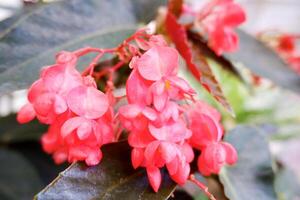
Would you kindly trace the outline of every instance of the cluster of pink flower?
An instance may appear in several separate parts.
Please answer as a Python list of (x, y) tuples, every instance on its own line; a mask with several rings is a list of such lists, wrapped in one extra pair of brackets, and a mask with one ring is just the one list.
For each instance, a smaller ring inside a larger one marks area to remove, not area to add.
[(210, 46), (215, 52), (216, 54), (220, 55), (224, 52), (232, 52), (237, 50), (239, 41), (238, 35), (234, 32), (234, 28), (238, 26), (246, 20), (245, 12), (241, 6), (232, 0), (212, 0), (203, 6), (200, 11), (195, 11), (191, 8), (184, 4), (183, 13), (190, 14), (197, 17), (196, 24), (203, 32), (208, 38), (208, 42)]
[[(168, 47), (162, 36), (156, 35), (151, 36), (139, 31), (121, 44), (118, 48), (102, 50), (104, 49), (87, 48), (72, 52), (62, 52), (57, 55), (55, 64), (43, 69), (39, 79), (33, 83), (28, 92), (28, 103), (18, 112), (18, 122), (25, 123), (37, 117), (40, 122), (50, 125), (48, 132), (42, 136), (42, 144), (45, 151), (52, 154), (56, 163), (60, 163), (67, 160), (70, 162), (85, 161), (87, 165), (95, 165), (99, 163), (102, 157), (100, 147), (104, 144), (118, 140), (118, 134), (114, 134), (117, 124), (121, 124), (129, 131), (128, 142), (133, 149), (131, 155), (133, 167), (145, 167), (148, 175), (149, 181), (154, 191), (158, 191), (161, 181), (160, 167), (166, 167), (172, 179), (179, 184), (184, 184), (190, 175), (190, 164), (194, 158), (194, 148), (201, 151), (198, 161), (198, 167), (200, 172), (205, 175), (218, 172), (224, 164), (233, 164), (237, 159), (237, 154), (234, 148), (229, 144), (221, 141), (223, 131), (220, 121), (221, 116), (216, 110), (203, 102), (193, 99), (196, 93), (185, 80), (177, 76), (179, 54), (174, 48)], [(111, 92), (112, 86), (105, 94), (98, 90), (94, 78), (90, 75), (95, 75), (94, 69), (96, 61), (106, 52), (113, 53), (119, 56), (120, 63), (109, 70), (117, 69), (130, 60), (129, 65), (132, 71), (126, 83), (126, 95), (128, 104), (121, 106), (115, 115), (113, 108), (115, 98)], [(76, 69), (78, 57), (90, 52), (98, 52), (99, 54), (88, 68), (81, 74)], [(135, 44), (128, 43), (133, 40)], [(90, 74), (86, 75), (89, 70)]]
[(156, 42), (148, 45), (144, 50), (146, 51), (142, 56), (132, 58), (130, 65), (133, 69), (127, 81), (126, 87), (128, 104), (119, 109), (119, 117), (123, 125), (129, 132), (128, 142), (133, 148), (131, 156), (134, 168), (141, 166), (146, 168), (150, 183), (154, 190), (157, 191), (161, 182), (160, 168), (165, 165), (172, 179), (179, 184), (184, 184), (190, 175), (190, 164), (194, 158), (193, 147), (202, 151), (201, 155), (198, 160), (198, 167), (200, 172), (205, 175), (209, 175), (212, 173), (218, 173), (220, 169), (225, 163), (232, 164), (237, 160), (237, 155), (235, 149), (229, 144), (224, 142), (220, 142), (223, 134), (223, 130), (220, 123), (220, 115), (215, 109), (200, 101), (195, 101), (193, 97), (196, 93), (185, 80), (177, 76), (178, 66), (178, 52), (174, 49), (167, 46), (163, 39), (157, 36), (153, 36)]
[(42, 144), (45, 151), (52, 154), (56, 163), (61, 163), (67, 160), (70, 162), (75, 162), (79, 160), (84, 160), (89, 165), (93, 165), (98, 164), (102, 156), (100, 149), (101, 145), (108, 143), (113, 141), (113, 135), (112, 122), (113, 112), (106, 95), (97, 89), (94, 79), (90, 76), (83, 76), (75, 69), (78, 57), (77, 53), (66, 52), (62, 52), (57, 55), (55, 64), (44, 68), (41, 72), (40, 78), (31, 85), (28, 94), (28, 99), (29, 103), (22, 107), (18, 114), (17, 118), (20, 123), (25, 123), (31, 120), (36, 116), (40, 122), (50, 125), (47, 133), (42, 138)]

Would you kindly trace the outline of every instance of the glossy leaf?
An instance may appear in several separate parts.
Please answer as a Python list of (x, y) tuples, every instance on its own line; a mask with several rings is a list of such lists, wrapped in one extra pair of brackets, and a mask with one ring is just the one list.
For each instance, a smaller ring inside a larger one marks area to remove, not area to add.
[(41, 189), (42, 185), (41, 181), (37, 173), (32, 166), (24, 157), (17, 153), (13, 151), (2, 149), (0, 149), (0, 159), (1, 165), (0, 170), (0, 200), (20, 200), (31, 199), (36, 192)]
[[(4, 30), (0, 30), (0, 95), (21, 88), (25, 88), (37, 78), (41, 67), (52, 63), (56, 52), (62, 50), (72, 50), (86, 46), (103, 47), (101, 48), (115, 46), (132, 33), (140, 21), (147, 22), (156, 12), (157, 6), (163, 4), (165, 0), (156, 0), (151, 2), (144, 0), (126, 0), (122, 1), (114, 0), (107, 1), (103, 0), (88, 0), (84, 1), (78, 0), (70, 0), (44, 5), (25, 13), (22, 17), (18, 16), (15, 20), (10, 19), (6, 24)], [(88, 64), (84, 60), (80, 63)], [(146, 16), (141, 14), (147, 13)]]
[(154, 193), (149, 184), (147, 178), (147, 176), (144, 169), (140, 169), (134, 170), (130, 162), (130, 148), (126, 142), (122, 142), (118, 143), (110, 144), (103, 147), (103, 151), (104, 155), (103, 159), (99, 165), (92, 167), (88, 167), (82, 163), (76, 163), (72, 165), (64, 171), (49, 185), (36, 196), (36, 199), (100, 199), (120, 199), (124, 200), (135, 199), (152, 200), (167, 199), (175, 189), (176, 185), (169, 177), (165, 171), (162, 171), (163, 175), (163, 181), (158, 193)]
[(172, 13), (168, 12), (165, 23), (168, 34), (172, 40), (175, 44), (179, 52), (184, 59), (186, 63), (188, 68), (197, 80), (204, 86), (207, 91), (211, 93), (214, 98), (225, 107), (227, 111), (229, 111), (233, 115), (233, 111), (230, 105), (226, 99), (218, 82), (213, 72), (207, 62), (204, 56), (197, 43), (194, 41), (189, 42), (185, 28), (177, 22), (176, 17)]
[(240, 39), (240, 46), (238, 51), (234, 53), (224, 55), (226, 58), (234, 62), (240, 62), (243, 64), (253, 72), (263, 77), (265, 77), (271, 80), (276, 84), (283, 87), (294, 91), (300, 93), (300, 76), (290, 69), (276, 53), (267, 47), (262, 43), (253, 37), (249, 35), (242, 31), (237, 31)]
[(15, 114), (0, 118), (0, 125), (1, 123), (0, 130), (0, 143), (6, 143), (21, 142), (31, 140), (39, 140), (40, 137), (42, 133), (46, 132), (47, 128), (46, 126), (41, 124), (36, 120), (33, 121), (27, 124), (23, 124), (23, 125), (19, 124), (16, 120), (16, 116)]
[(239, 126), (226, 135), (225, 140), (232, 144), (236, 149), (238, 153), (238, 161), (233, 167), (224, 167), (220, 174), (220, 179), (224, 187), (225, 193), (228, 198), (232, 200), (241, 200), (239, 199), (248, 200), (256, 199), (273, 200), (277, 198), (273, 187), (274, 175), (272, 168), (272, 159), (266, 139), (257, 127), (250, 126)]

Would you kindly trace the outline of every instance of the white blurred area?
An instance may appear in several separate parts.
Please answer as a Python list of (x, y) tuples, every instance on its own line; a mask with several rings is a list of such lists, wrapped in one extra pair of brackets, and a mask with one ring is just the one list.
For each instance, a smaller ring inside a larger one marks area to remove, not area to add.
[(23, 7), (23, 1), (19, 0), (0, 0), (0, 21), (5, 19), (11, 16), (16, 12)]

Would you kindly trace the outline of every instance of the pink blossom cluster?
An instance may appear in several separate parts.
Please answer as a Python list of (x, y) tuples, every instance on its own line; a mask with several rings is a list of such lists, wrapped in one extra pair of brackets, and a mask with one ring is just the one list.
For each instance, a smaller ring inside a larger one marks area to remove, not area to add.
[(119, 110), (119, 117), (123, 125), (129, 132), (128, 143), (133, 147), (131, 157), (134, 168), (141, 166), (146, 168), (149, 181), (154, 191), (158, 191), (161, 181), (161, 177), (160, 168), (166, 167), (172, 179), (179, 184), (183, 186), (190, 174), (190, 164), (194, 158), (194, 153), (193, 148), (200, 150), (201, 154), (198, 160), (198, 165), (199, 171), (205, 175), (209, 175), (212, 173), (218, 173), (220, 169), (225, 163), (232, 164), (237, 160), (237, 155), (235, 149), (229, 144), (221, 141), (223, 130), (220, 123), (220, 114), (214, 109), (203, 102), (194, 100), (195, 92), (186, 81), (177, 75), (179, 54), (175, 49), (168, 47), (162, 38), (154, 36), (156, 42), (148, 45), (143, 55), (134, 57), (130, 63), (131, 68), (133, 69), (127, 81), (126, 85), (128, 105), (122, 106)]
[[(55, 64), (44, 68), (41, 72), (39, 79), (33, 83), (28, 92), (28, 102), (19, 112), (17, 118), (20, 123), (26, 123), (36, 117), (40, 122), (50, 125), (48, 131), (42, 137), (42, 146), (47, 153), (52, 154), (56, 163), (83, 161), (90, 166), (98, 164), (101, 160), (102, 154), (100, 149), (102, 145), (118, 140), (119, 136), (113, 132), (120, 123), (128, 133), (128, 143), (132, 147), (131, 160), (134, 168), (142, 167), (146, 168), (149, 181), (153, 189), (157, 192), (161, 183), (161, 168), (166, 167), (171, 178), (180, 185), (184, 184), (191, 174), (190, 164), (194, 159), (194, 151), (201, 152), (198, 161), (198, 169), (204, 176), (219, 172), (221, 167), (225, 164), (233, 164), (237, 159), (237, 154), (235, 150), (230, 144), (221, 141), (224, 132), (220, 122), (221, 117), (218, 111), (201, 101), (194, 100), (196, 93), (184, 79), (178, 76), (179, 60), (179, 55), (176, 49), (169, 47), (163, 37), (158, 35), (146, 35), (141, 31), (124, 41), (118, 48), (104, 50), (91, 48), (71, 52), (62, 52), (57, 55)], [(127, 61), (132, 70), (126, 82), (126, 92), (127, 104), (123, 105), (114, 113), (113, 102), (117, 100), (113, 93), (113, 81), (110, 76), (108, 84), (110, 88), (104, 93), (97, 89), (96, 81), (93, 76), (99, 78), (107, 72), (113, 72), (123, 66)], [(104, 52), (115, 53), (121, 61), (116, 65), (94, 73), (94, 65)], [(99, 53), (92, 64), (81, 74), (76, 68), (78, 58), (91, 50)], [(128, 42), (135, 41), (135, 45)], [(86, 75), (89, 70), (90, 74)]]
[(239, 41), (238, 35), (234, 31), (234, 29), (246, 20), (245, 12), (241, 6), (232, 0), (212, 0), (207, 3), (198, 11), (194, 11), (186, 5), (183, 8), (183, 12), (189, 14), (196, 16), (197, 20), (196, 23), (198, 27), (202, 30), (208, 39), (209, 46), (215, 51), (216, 55), (220, 55), (224, 52), (232, 52), (237, 50)]
[(52, 154), (56, 163), (61, 163), (67, 160), (70, 162), (75, 162), (79, 160), (84, 160), (89, 165), (94, 165), (98, 164), (102, 156), (100, 149), (102, 145), (113, 141), (112, 119), (113, 115), (112, 109), (106, 95), (97, 89), (94, 79), (90, 76), (83, 76), (75, 69), (78, 57), (75, 53), (67, 52), (61, 52), (57, 55), (55, 64), (44, 68), (41, 72), (39, 79), (33, 83), (28, 92), (28, 99), (29, 103), (22, 107), (18, 114), (17, 118), (20, 123), (25, 123), (30, 121), (36, 116), (41, 123), (49, 124), (48, 132), (42, 136), (42, 144), (45, 151)]

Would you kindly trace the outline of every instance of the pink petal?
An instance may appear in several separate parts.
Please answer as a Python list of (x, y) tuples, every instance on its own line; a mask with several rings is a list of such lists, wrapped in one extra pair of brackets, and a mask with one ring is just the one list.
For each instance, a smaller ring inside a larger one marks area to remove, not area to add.
[(22, 124), (27, 123), (34, 119), (35, 117), (35, 111), (32, 105), (33, 104), (28, 103), (24, 105), (19, 111), (17, 115), (17, 121)]
[(226, 153), (226, 163), (231, 165), (235, 163), (236, 163), (238, 158), (237, 153), (234, 147), (230, 144), (226, 142), (222, 142), (221, 144), (223, 147)]
[(149, 130), (152, 136), (155, 138), (159, 140), (167, 140), (168, 136), (168, 128), (166, 126), (160, 127), (159, 128), (154, 126), (155, 125), (149, 124)]
[(139, 72), (143, 78), (147, 79), (148, 80), (155, 81), (159, 80), (164, 76), (173, 75), (177, 73), (178, 64), (178, 60), (179, 58), (178, 53), (175, 49), (168, 47), (161, 47), (155, 46), (157, 47), (153, 47), (141, 56), (137, 63)]
[(47, 68), (43, 70), (42, 76), (43, 82), (45, 86), (49, 92), (58, 92), (62, 86), (65, 77), (64, 76), (65, 67), (66, 66), (62, 65), (57, 64), (59, 65), (54, 65)]
[(61, 133), (62, 137), (66, 137), (70, 134), (76, 129), (83, 123), (86, 121), (83, 118), (79, 117), (74, 117), (69, 119), (63, 124), (63, 126), (61, 128)]
[(154, 95), (162, 95), (164, 93), (165, 89), (165, 82), (163, 80), (159, 80), (161, 81), (158, 81), (153, 84), (151, 89), (153, 90)]
[[(201, 158), (201, 165), (205, 165), (205, 167), (209, 169), (210, 173), (218, 174), (221, 168), (225, 163), (226, 157), (226, 153), (221, 144), (219, 143), (215, 143), (210, 145), (202, 151), (200, 156)], [(200, 167), (203, 168), (203, 167), (204, 166)], [(204, 171), (205, 173), (205, 170)]]
[(155, 163), (155, 155), (158, 148), (160, 144), (160, 142), (159, 141), (155, 141), (151, 143), (146, 147), (146, 148), (144, 153), (146, 161), (150, 163)]
[(192, 148), (188, 143), (184, 143), (181, 147), (180, 145), (181, 148), (181, 151), (184, 155), (186, 159), (186, 163), (187, 162), (189, 163), (193, 161), (194, 157), (194, 152)]
[(173, 175), (177, 172), (178, 168), (178, 162), (179, 162), (177, 157), (175, 157), (172, 161), (166, 164), (166, 166), (170, 175)]
[(146, 103), (147, 91), (150, 86), (151, 83), (145, 80), (141, 77), (136, 69), (134, 69), (131, 73), (127, 80), (126, 85), (126, 91), (127, 99), (130, 104), (134, 104), (145, 105)]
[(200, 149), (205, 146), (209, 145), (212, 142), (216, 142), (221, 134), (219, 131), (217, 124), (215, 121), (206, 115), (202, 114), (197, 114), (193, 116), (191, 116), (191, 123), (190, 128), (192, 132), (192, 136), (190, 140), (191, 144), (196, 148)]
[(160, 186), (161, 182), (161, 174), (159, 168), (152, 166), (146, 168), (149, 181), (151, 186), (155, 192), (157, 192)]
[(93, 130), (92, 123), (90, 123), (90, 122), (86, 120), (87, 121), (83, 121), (79, 126), (77, 129), (77, 135), (80, 140), (83, 140), (89, 137)]
[(102, 154), (102, 153), (99, 148), (94, 148), (96, 149), (92, 149), (88, 154), (87, 159), (86, 157), (85, 161), (88, 166), (94, 166), (98, 164), (99, 164), (99, 163), (101, 160), (103, 155)]
[(166, 103), (168, 99), (168, 96), (166, 92), (165, 92), (161, 95), (154, 95), (153, 98), (153, 103), (155, 108), (159, 111), (160, 111), (164, 108)]
[(131, 132), (128, 137), (128, 142), (130, 146), (138, 148), (142, 148), (146, 147), (149, 143), (153, 141), (155, 139), (146, 131), (142, 132)]
[(194, 110), (200, 113), (202, 113), (207, 115), (213, 119), (219, 122), (221, 119), (221, 114), (214, 108), (208, 104), (203, 101), (197, 101), (195, 105), (195, 106)]
[(70, 91), (70, 92), (67, 98), (67, 103), (69, 108), (75, 113), (80, 116), (83, 116), (89, 119), (95, 119), (101, 117), (108, 109), (109, 104), (108, 99), (105, 94), (93, 87), (79, 86)]
[(212, 172), (210, 171), (209, 166), (207, 166), (204, 160), (203, 156), (199, 156), (198, 161), (197, 159), (197, 164), (199, 172), (203, 175), (205, 176), (209, 176)]
[(34, 82), (31, 86), (28, 91), (28, 98), (29, 102), (34, 103), (34, 102), (36, 99), (38, 97), (45, 92), (46, 92), (46, 90), (41, 79), (38, 79), (38, 80)]
[(242, 23), (246, 20), (246, 16), (245, 12), (242, 7), (238, 4), (233, 2), (234, 3), (230, 3), (225, 6), (224, 5), (224, 10), (226, 10), (226, 14), (224, 13), (223, 19), (224, 25), (233, 27), (237, 26)]
[(159, 146), (159, 150), (158, 150), (162, 158), (166, 163), (170, 162), (175, 158), (176, 154), (176, 146), (174, 144), (167, 142), (161, 142), (161, 144)]
[(157, 119), (157, 114), (155, 110), (149, 107), (145, 107), (142, 112), (145, 117), (152, 121), (153, 121)]
[(67, 151), (64, 149), (57, 151), (53, 154), (53, 158), (56, 164), (60, 164), (66, 161), (68, 157)]
[(119, 113), (126, 118), (134, 118), (138, 116), (141, 112), (141, 110), (142, 110), (140, 106), (136, 104), (127, 104), (129, 105), (125, 105), (119, 108)]
[(76, 145), (69, 147), (68, 161), (72, 163), (73, 162), (82, 161), (80, 160), (85, 160), (90, 152), (90, 151), (89, 147), (88, 147), (84, 145), (79, 145), (75, 146)]
[(172, 175), (171, 176), (171, 177), (174, 181), (180, 185), (184, 185), (187, 180), (190, 173), (190, 165), (186, 163), (182, 166), (179, 166), (176, 174)]
[(60, 146), (58, 142), (57, 143), (58, 138), (56, 134), (52, 134), (48, 132), (43, 135), (42, 134), (41, 140), (42, 146), (44, 151), (50, 154), (51, 153), (52, 153), (57, 150)]
[(141, 165), (144, 159), (144, 153), (143, 149), (139, 148), (134, 148), (131, 153), (131, 158), (132, 164), (134, 168), (135, 169)]
[(184, 93), (191, 95), (196, 95), (196, 93), (188, 83), (189, 82), (187, 82), (183, 79), (177, 76), (171, 76), (169, 77), (168, 78), (168, 79), (170, 82), (172, 86), (177, 88)]
[(68, 108), (66, 103), (65, 98), (64, 100), (61, 96), (57, 95), (55, 96), (54, 109), (55, 113), (58, 114), (64, 113), (67, 109)]
[(50, 115), (48, 114), (52, 112), (53, 112), (53, 106), (55, 98), (54, 94), (50, 93), (45, 93), (36, 98), (35, 102), (34, 102), (33, 106), (37, 114), (44, 116)]

